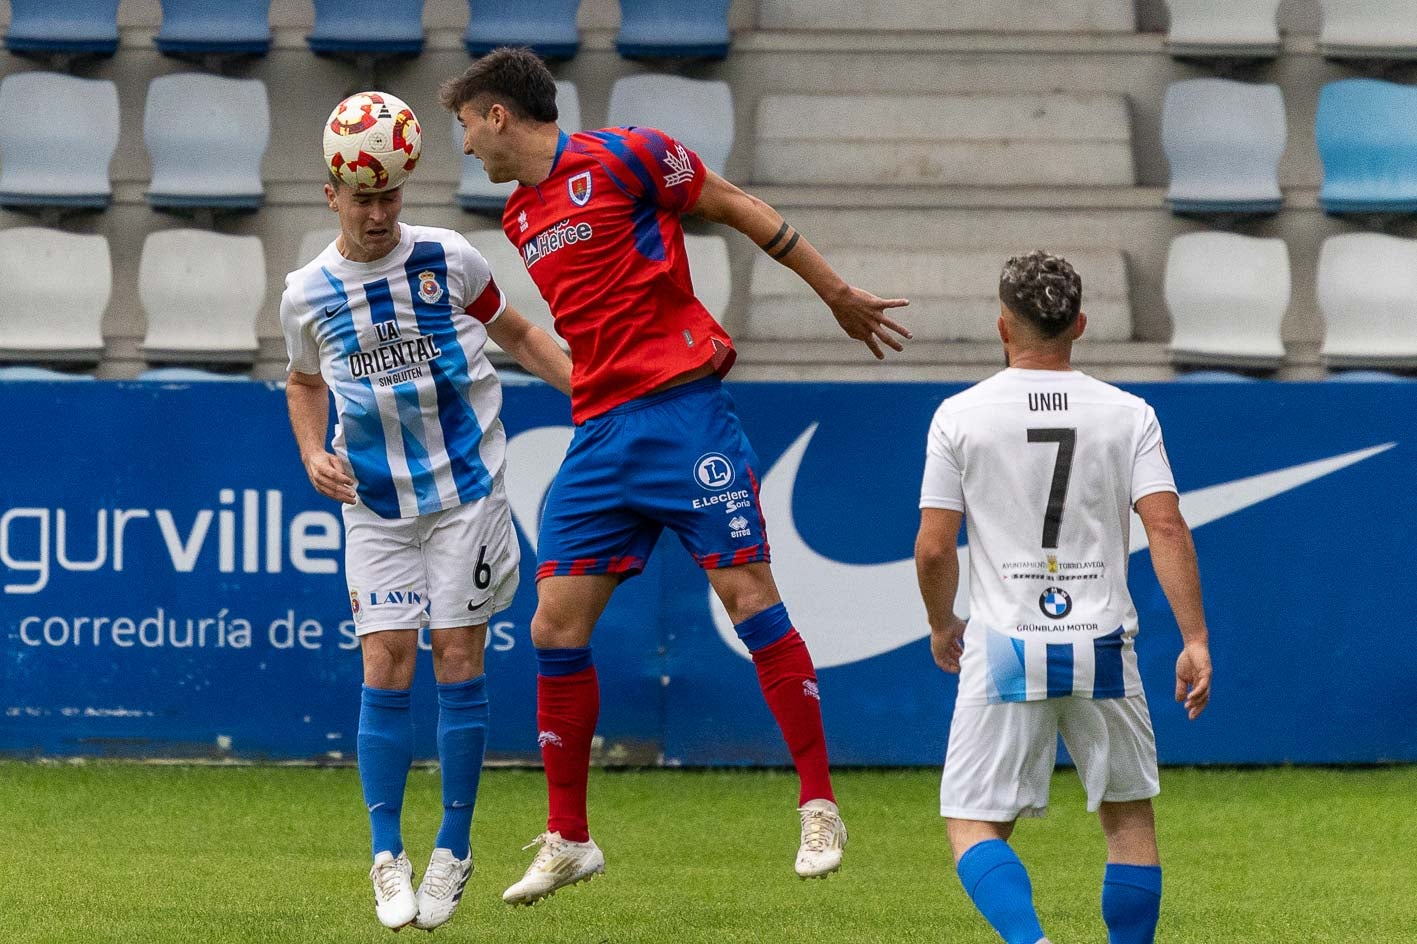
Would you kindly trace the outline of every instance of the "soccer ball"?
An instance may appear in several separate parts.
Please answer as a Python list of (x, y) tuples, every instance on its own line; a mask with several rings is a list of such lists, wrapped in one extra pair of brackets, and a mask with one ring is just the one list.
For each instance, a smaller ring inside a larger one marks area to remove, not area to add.
[(400, 99), (384, 92), (366, 91), (351, 95), (336, 106), (326, 123), (323, 134), (323, 152), (327, 167), (334, 176), (357, 191), (368, 192), (389, 190), (402, 185), (418, 162), (421, 152), (421, 128), (412, 110)]

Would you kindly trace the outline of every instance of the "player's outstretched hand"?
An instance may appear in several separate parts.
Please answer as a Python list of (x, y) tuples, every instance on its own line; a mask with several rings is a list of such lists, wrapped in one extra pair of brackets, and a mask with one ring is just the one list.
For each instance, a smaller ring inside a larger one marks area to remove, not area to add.
[(883, 299), (853, 286), (848, 286), (845, 294), (828, 302), (837, 321), (849, 337), (864, 342), (878, 360), (885, 357), (880, 345), (884, 344), (898, 352), (904, 349), (896, 335), (910, 341), (913, 333), (883, 313), (888, 309), (902, 307), (909, 305), (908, 299)]
[(965, 631), (966, 623), (957, 617), (953, 617), (949, 625), (941, 629), (931, 629), (931, 651), (937, 666), (947, 673), (956, 674), (960, 672), (960, 660), (962, 656), (962, 638)]
[(351, 504), (356, 503), (355, 482), (345, 471), (339, 459), (333, 454), (326, 452), (312, 453), (305, 464), (308, 476), (313, 486), (322, 494), (339, 502)]
[(1175, 700), (1183, 704), (1190, 720), (1195, 720), (1207, 706), (1211, 688), (1212, 668), (1208, 647), (1205, 643), (1194, 643), (1184, 647), (1176, 665), (1176, 677)]

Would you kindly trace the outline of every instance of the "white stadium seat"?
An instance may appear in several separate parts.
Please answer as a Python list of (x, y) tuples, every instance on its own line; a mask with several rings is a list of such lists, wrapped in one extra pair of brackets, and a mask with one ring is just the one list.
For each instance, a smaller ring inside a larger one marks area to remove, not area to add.
[(696, 152), (709, 169), (722, 175), (734, 142), (733, 100), (730, 88), (726, 82), (714, 80), (697, 80), (662, 74), (646, 74), (620, 78), (612, 85), (608, 109), (607, 125), (611, 127), (645, 126), (659, 129), (681, 141), (689, 149)]
[(1321, 247), (1317, 277), (1317, 296), (1325, 324), (1325, 338), (1319, 354), (1328, 367), (1417, 367), (1417, 240), (1367, 233), (1352, 233), (1328, 238)]
[[(825, 251), (845, 280), (869, 290), (884, 291), (911, 299), (911, 306), (897, 313), (917, 339), (925, 341), (997, 341), (996, 321), (999, 314), (998, 279), (1004, 262), (1022, 248), (990, 250), (938, 250), (927, 252), (877, 248), (839, 247)], [(745, 336), (753, 339), (836, 340), (846, 338), (826, 306), (794, 273), (761, 253), (754, 258)], [(1102, 341), (1127, 341), (1133, 336), (1125, 262), (1119, 250), (1058, 251), (1074, 265), (1083, 277), (1083, 309), (1088, 316), (1087, 338)]]
[(753, 179), (763, 184), (864, 186), (901, 185), (1010, 186), (1133, 186), (1135, 182), (1128, 106), (1122, 95), (1095, 93), (1067, 94), (958, 94), (766, 95), (759, 102), (756, 125), (758, 133)]
[(35, 227), (19, 227), (0, 230), (0, 356), (7, 360), (98, 361), (104, 344), (100, 325), (111, 296), (112, 266), (108, 241), (101, 235), (81, 235)]
[(327, 246), (339, 236), (341, 230), (337, 227), (308, 231), (302, 235), (293, 268), (299, 268), (316, 258)]
[[(244, 80), (189, 73), (158, 76), (150, 83), (144, 111), (144, 139), (152, 161), (152, 175), (148, 195), (149, 204), (159, 209), (203, 208), (243, 210), (258, 209), (264, 198), (260, 166), (270, 135), (270, 113), (265, 83), (260, 80)], [(222, 128), (240, 128), (239, 133), (213, 133)]]
[(1280, 48), (1277, 14), (1280, 0), (1166, 0), (1170, 11), (1170, 26), (1166, 39), (1167, 48), (1173, 56), (1198, 57), (1275, 58)]
[[(565, 348), (565, 343), (555, 331), (553, 319), (550, 310), (528, 272), (517, 249), (508, 240), (501, 229), (486, 229), (467, 232), (463, 234), (488, 262), (494, 279), (506, 297), (508, 304), (533, 323), (544, 329)], [(501, 350), (498, 346), (489, 342), (489, 350), (496, 352)]]
[(1417, 57), (1417, 5), (1409, 0), (1320, 0), (1323, 18), (1319, 41), (1320, 51), (1326, 56), (1337, 58), (1407, 59)]
[(117, 88), (112, 81), (81, 79), (66, 75), (34, 71), (10, 74), (0, 81), (0, 206), (50, 206), (98, 209), (108, 206), (111, 198), (109, 167), (119, 140), (120, 115)]
[[(455, 196), (458, 203), (465, 210), (500, 214), (507, 199), (516, 187), (515, 181), (496, 185), (488, 179), (480, 159), (463, 153), (463, 130), (455, 114), (451, 118), (453, 150), (461, 162), (461, 177)], [(567, 81), (558, 81), (556, 101), (558, 112), (558, 126), (568, 134), (580, 131), (582, 127), (579, 93), (574, 83)]]
[(695, 295), (721, 324), (724, 320), (731, 298), (731, 275), (727, 242), (723, 237), (710, 235), (685, 235), (685, 246), (690, 268), (690, 273)]
[(150, 233), (145, 240), (139, 267), (139, 296), (147, 318), (147, 332), (143, 342), (144, 356), (151, 362), (185, 363), (208, 362), (250, 363), (258, 348), (255, 330), (256, 317), (267, 298), (264, 249), (259, 237), (223, 235), (195, 229), (173, 229)]
[(1222, 79), (1204, 78), (1172, 83), (1167, 89), (1162, 118), (1162, 142), (1172, 173), (1167, 199), (1175, 213), (1272, 213), (1279, 210), (1283, 201), (1277, 169), (1285, 147), (1287, 134), (1283, 95), (1278, 85), (1260, 85)]
[(1288, 248), (1283, 240), (1255, 238), (1220, 232), (1199, 232), (1177, 236), (1171, 243), (1165, 274), (1164, 295), (1174, 325), (1169, 349), (1173, 363), (1259, 369), (1278, 367), (1284, 356), (1280, 327), (1292, 294)]

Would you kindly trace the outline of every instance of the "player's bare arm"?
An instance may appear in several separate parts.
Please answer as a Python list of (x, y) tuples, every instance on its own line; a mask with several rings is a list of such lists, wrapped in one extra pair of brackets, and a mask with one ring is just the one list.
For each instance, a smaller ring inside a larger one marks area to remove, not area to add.
[(337, 501), (352, 504), (356, 501), (355, 482), (346, 472), (340, 460), (325, 449), (324, 439), (328, 424), (329, 392), (321, 375), (291, 371), (287, 377), (286, 394), (290, 421), (304, 467), (313, 486), (323, 495)]
[(959, 582), (959, 571), (957, 539), (963, 516), (959, 511), (936, 508), (923, 508), (921, 512), (921, 523), (915, 546), (917, 577), (931, 630), (931, 650), (936, 663), (944, 672), (959, 673), (965, 622), (955, 615), (953, 608)]
[(544, 330), (533, 324), (508, 304), (501, 315), (487, 327), (488, 337), (496, 343), (524, 368), (566, 395), (570, 395), (571, 361), (553, 338)]
[(1208, 703), (1211, 685), (1212, 671), (1196, 554), (1190, 530), (1179, 510), (1179, 499), (1175, 493), (1161, 492), (1145, 496), (1136, 503), (1136, 508), (1147, 534), (1154, 570), (1173, 611), (1183, 640), (1183, 650), (1177, 661), (1175, 699), (1183, 704), (1191, 720), (1197, 719)]
[(909, 305), (906, 299), (884, 299), (849, 284), (841, 278), (818, 251), (770, 205), (746, 192), (707, 168), (701, 196), (690, 212), (705, 219), (731, 226), (746, 235), (773, 258), (793, 271), (809, 285), (828, 306), (847, 335), (866, 344), (877, 359), (883, 359), (882, 343), (897, 351), (904, 350), (899, 338), (912, 339), (911, 332), (885, 314), (886, 310)]

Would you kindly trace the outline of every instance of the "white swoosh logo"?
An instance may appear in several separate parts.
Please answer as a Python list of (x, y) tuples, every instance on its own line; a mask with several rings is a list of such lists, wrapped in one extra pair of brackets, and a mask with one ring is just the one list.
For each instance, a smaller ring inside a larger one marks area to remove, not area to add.
[[(792, 510), (794, 489), (802, 459), (818, 425), (814, 423), (783, 453), (762, 481), (761, 500), (774, 552), (773, 573), (798, 630), (810, 646), (816, 667), (827, 668), (865, 660), (895, 650), (928, 635), (927, 619), (919, 595), (913, 558), (878, 564), (848, 564), (823, 556), (810, 547), (797, 530)], [(1195, 490), (1180, 496), (1180, 511), (1193, 529), (1228, 516), (1393, 448), (1397, 443), (1391, 442)], [(506, 489), (513, 514), (534, 551), (543, 501), (573, 435), (572, 427), (553, 426), (530, 430), (509, 440)], [(712, 590), (707, 591), (716, 632), (731, 651), (745, 660), (750, 658)], [(954, 608), (959, 615), (968, 618), (969, 548), (959, 547), (961, 581)], [(1149, 541), (1135, 512), (1131, 522), (1132, 554), (1145, 549)]]

